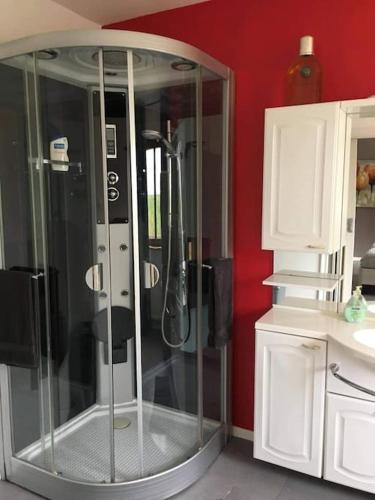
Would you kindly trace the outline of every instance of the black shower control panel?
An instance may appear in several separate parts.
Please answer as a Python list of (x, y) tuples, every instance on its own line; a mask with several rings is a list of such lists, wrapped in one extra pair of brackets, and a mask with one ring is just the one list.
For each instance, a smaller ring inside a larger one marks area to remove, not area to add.
[[(128, 223), (129, 218), (128, 167), (128, 147), (127, 114), (126, 95), (124, 92), (112, 90), (114, 91), (105, 91), (106, 143), (107, 175), (107, 192), (109, 224)], [(96, 152), (98, 159), (101, 155), (101, 131), (100, 108), (100, 95), (98, 91), (93, 91), (94, 128)], [(97, 193), (98, 206), (97, 204), (97, 223), (104, 223), (104, 212), (103, 201), (105, 198), (103, 191)], [(102, 175), (101, 171), (102, 167), (101, 163), (97, 161), (97, 171), (98, 179)], [(102, 183), (97, 183), (99, 190), (104, 188)]]

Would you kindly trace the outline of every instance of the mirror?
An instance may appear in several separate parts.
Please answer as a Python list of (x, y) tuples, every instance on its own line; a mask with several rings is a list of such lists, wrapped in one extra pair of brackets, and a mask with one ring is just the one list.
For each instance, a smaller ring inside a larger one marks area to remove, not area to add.
[(349, 298), (356, 286), (361, 286), (363, 295), (368, 302), (370, 314), (375, 314), (375, 116), (370, 116), (367, 110), (363, 110), (358, 113), (349, 115), (350, 137), (348, 168), (348, 187), (347, 196), (348, 204), (347, 209), (346, 230), (343, 234), (344, 238), (343, 245), (345, 249), (343, 300), (344, 304)]
[(356, 188), (355, 224), (353, 261), (352, 290), (355, 286), (362, 285), (362, 292), (368, 301), (375, 301), (375, 209), (375, 189), (373, 189), (375, 181), (375, 138), (369, 139), (359, 139), (357, 145)]

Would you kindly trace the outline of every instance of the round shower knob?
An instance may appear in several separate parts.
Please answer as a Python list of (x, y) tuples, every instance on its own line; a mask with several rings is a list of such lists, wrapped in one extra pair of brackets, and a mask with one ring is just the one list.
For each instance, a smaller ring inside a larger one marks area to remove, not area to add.
[(118, 174), (116, 172), (110, 171), (109, 173), (108, 171), (107, 177), (108, 183), (112, 185), (116, 184), (118, 182), (119, 178)]
[(108, 197), (109, 201), (115, 201), (119, 198), (119, 194), (120, 194), (118, 189), (113, 187), (110, 187), (108, 190)]

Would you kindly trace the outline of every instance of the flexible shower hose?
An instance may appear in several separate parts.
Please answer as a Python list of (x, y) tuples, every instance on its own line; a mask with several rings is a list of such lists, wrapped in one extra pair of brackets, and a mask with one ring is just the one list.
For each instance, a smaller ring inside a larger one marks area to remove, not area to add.
[[(190, 324), (190, 312), (187, 301), (188, 293), (186, 283), (187, 282), (186, 275), (186, 268), (184, 271), (184, 293), (186, 293), (186, 305), (188, 309), (188, 327), (186, 333), (179, 343), (172, 343), (167, 339), (165, 331), (165, 319), (167, 307), (168, 292), (170, 277), (172, 237), (172, 165), (171, 167), (172, 159), (171, 155), (168, 155), (168, 170), (168, 237), (167, 258), (166, 281), (164, 291), (161, 324), (161, 331), (163, 340), (170, 348), (179, 348), (183, 346), (189, 338), (191, 325)], [(182, 191), (180, 154), (175, 156), (177, 162), (178, 178), (178, 195), (179, 199), (177, 203), (182, 204)], [(184, 244), (182, 212), (182, 207), (180, 204), (179, 209), (179, 223), (181, 226), (181, 231), (182, 249), (184, 248)], [(182, 301), (182, 308), (184, 308), (184, 301)], [(182, 255), (184, 254), (184, 250), (182, 250)]]

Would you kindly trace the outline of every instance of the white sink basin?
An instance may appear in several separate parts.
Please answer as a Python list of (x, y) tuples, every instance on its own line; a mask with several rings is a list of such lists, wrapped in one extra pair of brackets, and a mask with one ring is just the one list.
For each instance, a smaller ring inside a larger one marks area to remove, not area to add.
[(359, 330), (353, 333), (353, 337), (357, 342), (362, 344), (368, 347), (374, 348), (375, 350), (375, 329), (362, 329), (364, 330)]

